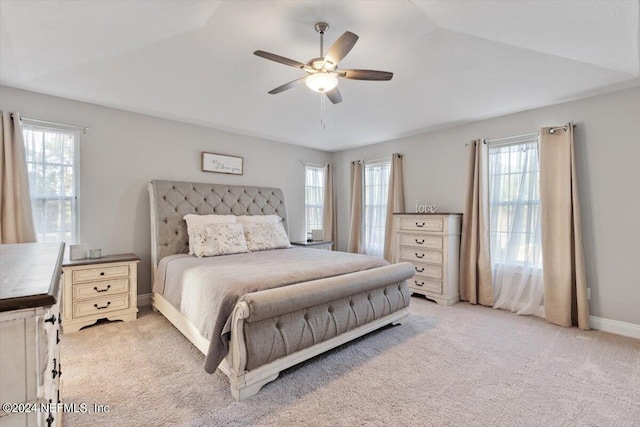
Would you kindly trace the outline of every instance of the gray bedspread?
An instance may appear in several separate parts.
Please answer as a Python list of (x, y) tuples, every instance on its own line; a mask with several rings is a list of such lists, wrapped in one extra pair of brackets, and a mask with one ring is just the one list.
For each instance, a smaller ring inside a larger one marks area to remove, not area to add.
[(230, 336), (230, 319), (233, 309), (239, 298), (248, 293), (380, 267), (389, 264), (385, 260), (362, 255), (302, 248), (291, 248), (203, 258), (183, 254), (167, 256), (160, 261), (157, 271), (153, 290), (160, 294), (194, 324), (202, 336), (210, 340), (210, 346), (205, 362), (205, 370), (212, 374), (228, 352), (228, 343)]

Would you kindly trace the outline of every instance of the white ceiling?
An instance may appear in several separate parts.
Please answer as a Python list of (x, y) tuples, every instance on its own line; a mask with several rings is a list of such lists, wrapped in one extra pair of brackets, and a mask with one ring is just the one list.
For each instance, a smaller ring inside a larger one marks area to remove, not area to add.
[[(429, 130), (530, 109), (639, 84), (638, 32), (639, 0), (615, 1), (219, 1), (0, 1), (0, 84), (127, 110), (331, 151), (375, 143)], [(260, 49), (303, 62), (319, 55), (319, 38), (312, 27), (319, 20), (330, 24), (325, 40), (325, 49), (347, 29), (361, 38), (339, 67), (374, 69), (395, 72), (391, 82), (367, 82), (341, 79), (339, 87), (345, 100), (340, 104), (326, 103), (324, 131), (320, 125), (320, 95), (301, 86), (274, 96), (266, 93), (273, 88), (303, 75), (302, 71), (253, 56), (252, 51)]]

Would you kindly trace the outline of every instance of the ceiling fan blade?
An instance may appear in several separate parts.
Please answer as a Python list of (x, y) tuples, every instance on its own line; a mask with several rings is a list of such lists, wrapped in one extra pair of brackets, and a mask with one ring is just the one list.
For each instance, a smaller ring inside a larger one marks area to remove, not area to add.
[(333, 104), (337, 104), (341, 102), (342, 102), (342, 96), (337, 86), (335, 88), (329, 91), (325, 92), (326, 95)]
[(357, 42), (359, 37), (355, 34), (351, 32), (347, 31), (339, 37), (333, 44), (329, 49), (324, 59), (336, 65), (347, 55)]
[(304, 69), (307, 65), (297, 61), (274, 54), (259, 50), (255, 50), (254, 54), (263, 58), (297, 68)]
[(386, 81), (391, 80), (393, 76), (392, 72), (381, 71), (371, 70), (362, 70), (354, 69), (352, 70), (339, 70), (339, 76), (349, 79), (361, 80), (365, 80)]
[(306, 77), (306, 76), (300, 78), (287, 83), (276, 88), (268, 92), (270, 94), (277, 94), (297, 86), (301, 84), (305, 81)]

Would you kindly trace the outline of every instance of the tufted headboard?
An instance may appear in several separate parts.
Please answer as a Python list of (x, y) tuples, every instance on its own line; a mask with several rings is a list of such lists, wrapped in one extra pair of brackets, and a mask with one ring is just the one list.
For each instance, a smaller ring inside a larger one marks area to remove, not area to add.
[(196, 183), (154, 180), (148, 184), (150, 200), (152, 257), (152, 267), (154, 272), (159, 260), (168, 255), (188, 252), (188, 237), (186, 224), (182, 217), (187, 214), (254, 215), (263, 215), (276, 214), (282, 218), (284, 227), (288, 231), (286, 207), (282, 190), (275, 188), (271, 188), (247, 186), (236, 186), (206, 183)]

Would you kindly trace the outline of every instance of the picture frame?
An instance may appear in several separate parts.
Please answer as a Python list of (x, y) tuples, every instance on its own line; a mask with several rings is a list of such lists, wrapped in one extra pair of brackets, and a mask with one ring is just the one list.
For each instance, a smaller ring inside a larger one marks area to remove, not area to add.
[(202, 171), (208, 172), (239, 175), (243, 175), (243, 157), (225, 155), (214, 153), (202, 152), (201, 161), (202, 167)]

